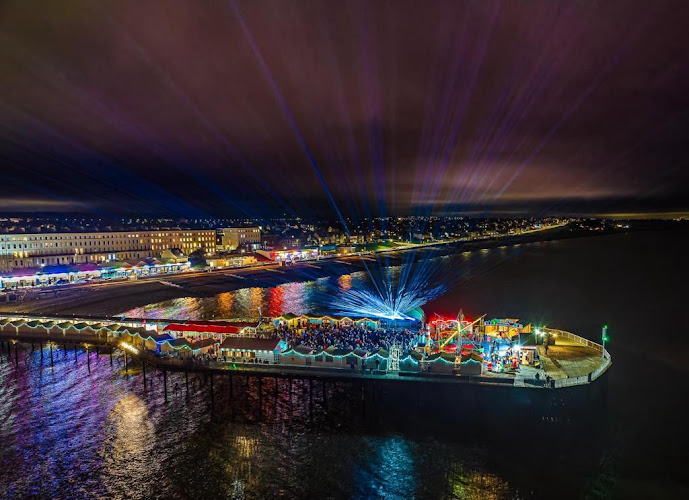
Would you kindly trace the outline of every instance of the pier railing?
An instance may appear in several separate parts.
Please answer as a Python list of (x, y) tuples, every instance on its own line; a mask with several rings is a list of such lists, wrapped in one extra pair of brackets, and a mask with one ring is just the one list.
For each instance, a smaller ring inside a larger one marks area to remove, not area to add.
[[(12, 321), (0, 324), (0, 339), (15, 342), (36, 342), (49, 344), (72, 343), (90, 344), (92, 346), (105, 345), (116, 348), (120, 348), (123, 332), (127, 332), (132, 339), (126, 338), (136, 349), (140, 349), (141, 357), (147, 357), (149, 361), (155, 360), (157, 364), (175, 368), (219, 369), (225, 367), (206, 358), (177, 359), (173, 358), (161, 358), (147, 352), (147, 344), (143, 338), (134, 339), (130, 331), (121, 327), (134, 325), (133, 330), (142, 330), (140, 320), (133, 320), (117, 318), (98, 318), (46, 317), (34, 315), (8, 313), (1, 315), (6, 318), (16, 318)], [(556, 339), (564, 340), (587, 348), (598, 354), (602, 360), (596, 369), (586, 375), (556, 379), (528, 378), (517, 376), (513, 379), (506, 379), (520, 387), (534, 387), (559, 388), (589, 384), (603, 375), (612, 364), (610, 354), (602, 345), (570, 332), (553, 329), (543, 329), (548, 333), (554, 335)], [(349, 364), (330, 367), (352, 374)], [(300, 366), (285, 366), (281, 369), (299, 370)], [(419, 374), (418, 370), (406, 370), (405, 374)], [(252, 366), (249, 368), (266, 369), (266, 366)], [(318, 367), (308, 367), (314, 374)], [(450, 366), (446, 374), (450, 376)], [(139, 334), (134, 331), (134, 336)], [(80, 329), (78, 323), (82, 323)]]
[(558, 338), (563, 338), (591, 349), (600, 354), (603, 360), (598, 368), (586, 375), (575, 377), (570, 377), (551, 381), (551, 387), (558, 388), (589, 384), (604, 374), (612, 363), (610, 354), (602, 345), (567, 331), (547, 328), (542, 328), (546, 332), (554, 335)]
[(542, 330), (548, 333), (556, 335), (556, 338), (563, 338), (590, 348), (594, 350), (600, 354), (602, 354), (603, 350), (603, 346), (602, 345), (567, 331), (560, 330), (547, 328), (543, 328)]

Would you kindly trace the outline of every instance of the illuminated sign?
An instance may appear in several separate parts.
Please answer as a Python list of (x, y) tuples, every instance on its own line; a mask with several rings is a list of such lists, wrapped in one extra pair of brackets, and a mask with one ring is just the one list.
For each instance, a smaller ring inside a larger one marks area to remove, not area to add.
[(486, 322), (486, 325), (513, 328), (520, 329), (524, 328), (522, 324), (518, 322), (518, 319), (512, 319), (506, 318), (508, 319), (492, 319)]

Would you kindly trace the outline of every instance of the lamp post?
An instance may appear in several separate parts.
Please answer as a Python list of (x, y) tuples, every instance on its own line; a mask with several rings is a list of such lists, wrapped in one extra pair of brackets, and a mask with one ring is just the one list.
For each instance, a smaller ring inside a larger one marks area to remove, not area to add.
[(609, 326), (605, 325), (602, 328), (602, 357), (605, 357), (605, 344), (608, 339), (607, 338), (607, 331), (608, 327)]

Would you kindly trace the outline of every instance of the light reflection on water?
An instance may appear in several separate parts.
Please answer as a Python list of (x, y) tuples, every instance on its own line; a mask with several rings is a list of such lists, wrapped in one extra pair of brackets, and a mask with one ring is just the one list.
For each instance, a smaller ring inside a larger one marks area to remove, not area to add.
[[(141, 373), (122, 374), (123, 359), (116, 356), (112, 367), (108, 356), (91, 354), (91, 372), (87, 371), (86, 353), (80, 350), (75, 364), (74, 351), (55, 350), (55, 367), (51, 370), (47, 352), (41, 365), (40, 353), (25, 345), (17, 368), (6, 354), (0, 355), (0, 379), (3, 397), (0, 401), (0, 489), (3, 498), (39, 497), (44, 498), (222, 498), (327, 497), (384, 498), (441, 497), (474, 498), (483, 491), (483, 498), (502, 498), (510, 490), (506, 482), (487, 474), (482, 461), (460, 467), (450, 467), (472, 451), (433, 441), (419, 441), (398, 435), (370, 435), (361, 419), (361, 405), (351, 398), (355, 388), (344, 382), (324, 388), (315, 383), (312, 409), (306, 382), (295, 380), (291, 392), (285, 380), (263, 384), (260, 394), (256, 380), (235, 380), (232, 405), (226, 380), (215, 380), (216, 408), (213, 418), (208, 399), (209, 384), (201, 377), (192, 377), (190, 399), (184, 396), (184, 374), (169, 374), (168, 403), (164, 400), (160, 373), (148, 373), (149, 389), (144, 392)], [(474, 479), (491, 476), (491, 481)]]
[[(590, 471), (583, 465), (600, 462), (589, 445), (560, 447), (541, 436), (541, 428), (515, 428), (508, 412), (502, 421), (512, 437), (500, 442), (488, 442), (477, 429), (452, 425), (435, 427), (430, 423), (433, 406), (407, 407), (416, 397), (407, 393), (396, 399), (404, 407), (375, 416), (387, 424), (414, 415), (423, 434), (390, 426), (370, 428), (362, 417), (358, 387), (342, 383), (327, 388), (327, 405), (319, 384), (315, 384), (314, 407), (309, 406), (308, 384), (295, 380), (291, 393), (284, 379), (275, 390), (271, 380), (259, 395), (257, 381), (236, 380), (232, 408), (226, 382), (215, 380), (217, 411), (212, 419), (204, 379), (192, 379), (190, 400), (183, 395), (184, 377), (170, 374), (168, 403), (163, 398), (160, 374), (148, 374), (153, 386), (144, 393), (141, 374), (121, 375), (122, 359), (116, 359), (112, 368), (108, 356), (92, 357), (90, 375), (82, 352), (75, 364), (73, 352), (56, 351), (54, 370), (27, 346), (17, 367), (0, 353), (0, 497), (19, 498), (191, 498), (508, 498), (536, 496), (547, 498), (555, 490), (558, 497), (578, 497)], [(458, 255), (461, 261), (489, 263), (472, 269), (477, 279), (460, 290), (454, 290), (430, 309), (456, 311), (461, 301), (466, 311), (519, 312), (533, 317), (544, 311), (575, 331), (586, 331), (588, 316), (594, 316), (596, 325), (611, 312), (604, 299), (585, 316), (570, 306), (580, 300), (580, 289), (603, 290), (605, 282), (623, 281), (637, 265), (636, 258), (619, 268), (620, 251), (608, 252), (608, 242), (561, 244), (559, 252), (546, 254), (538, 248), (506, 271), (493, 272), (494, 255)], [(140, 315), (194, 319), (226, 318), (255, 315), (260, 307), (264, 314), (303, 313), (319, 307), (312, 299), (323, 282), (304, 282), (269, 288), (247, 288), (209, 298), (185, 298), (140, 308)], [(636, 324), (625, 312), (631, 297), (622, 294), (614, 308), (619, 331), (633, 332)], [(637, 404), (639, 387), (627, 388), (618, 377), (615, 388)], [(357, 273), (332, 280), (341, 289), (356, 285), (361, 276)], [(647, 333), (639, 330), (638, 337), (629, 336), (630, 345), (645, 353)], [(594, 288), (587, 282), (598, 275), (580, 273), (583, 268), (605, 269)], [(636, 417), (629, 425), (636, 439), (640, 412), (624, 412)], [(654, 408), (672, 399), (668, 393), (654, 401)], [(669, 404), (663, 418), (672, 418), (677, 410)], [(622, 362), (624, 353), (619, 346), (614, 355)], [(586, 434), (572, 433), (577, 442)], [(617, 242), (627, 248), (628, 240)], [(663, 290), (659, 281), (653, 289)]]
[(323, 312), (329, 305), (321, 303), (324, 291), (330, 291), (329, 287), (333, 286), (342, 291), (348, 290), (364, 279), (364, 273), (359, 272), (330, 279), (328, 283), (323, 280), (287, 283), (272, 288), (252, 287), (221, 293), (212, 297), (185, 297), (147, 305), (120, 313), (129, 317), (161, 318), (199, 320), (238, 318), (251, 318), (261, 316), (277, 316), (288, 313), (301, 314)]
[[(288, 313), (301, 314), (324, 314), (336, 312), (339, 308), (332, 302), (338, 295), (351, 289), (370, 288), (371, 279), (368, 272), (360, 271), (354, 273), (327, 277), (322, 277), (312, 281), (300, 281), (290, 282), (270, 287), (249, 287), (221, 293), (212, 297), (186, 297), (159, 302), (121, 312), (128, 317), (202, 320), (240, 318), (254, 318), (260, 316), (277, 316)], [(448, 280), (437, 284), (453, 286), (484, 274), (505, 261), (504, 252), (492, 251), (488, 252), (468, 252), (431, 258), (422, 266), (427, 270), (431, 268), (444, 269), (444, 273), (438, 273), (434, 280)], [(394, 281), (402, 275), (409, 277), (409, 263), (402, 266), (393, 266), (386, 268), (389, 278)]]

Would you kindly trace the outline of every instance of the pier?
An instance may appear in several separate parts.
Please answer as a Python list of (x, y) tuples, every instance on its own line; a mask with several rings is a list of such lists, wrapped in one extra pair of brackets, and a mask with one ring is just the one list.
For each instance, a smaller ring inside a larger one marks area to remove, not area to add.
[[(612, 362), (609, 352), (601, 345), (569, 332), (544, 328), (540, 333), (554, 339), (549, 347), (536, 342), (525, 343), (524, 347), (538, 353), (539, 367), (523, 366), (515, 373), (494, 373), (484, 368), (465, 372), (464, 365), (469, 364), (473, 369), (472, 360), (458, 365), (441, 355), (424, 357), (412, 352), (391, 363), (389, 352), (367, 353), (348, 352), (337, 355), (337, 350), (295, 355), (295, 348), (283, 353), (264, 353), (265, 359), (229, 359), (225, 356), (207, 354), (213, 347), (213, 341), (192, 342), (157, 332), (163, 324), (179, 329), (186, 322), (177, 320), (149, 320), (117, 318), (35, 316), (5, 314), (0, 319), (0, 341), (2, 350), (17, 357), (17, 349), (23, 345), (38, 348), (43, 356), (45, 351), (52, 358), (53, 349), (74, 350), (80, 347), (87, 351), (110, 353), (117, 351), (142, 363), (144, 373), (147, 366), (162, 372), (202, 373), (211, 376), (234, 376), (313, 379), (370, 383), (381, 381), (403, 381), (407, 383), (509, 386), (532, 389), (560, 389), (573, 386), (591, 384), (608, 370)], [(245, 322), (235, 328), (225, 327), (228, 331), (236, 331), (232, 338), (250, 338), (260, 335)]]

